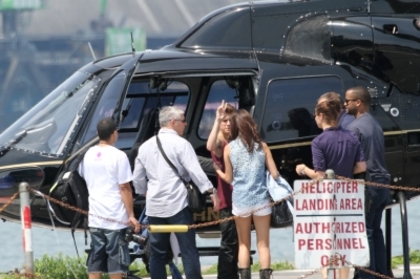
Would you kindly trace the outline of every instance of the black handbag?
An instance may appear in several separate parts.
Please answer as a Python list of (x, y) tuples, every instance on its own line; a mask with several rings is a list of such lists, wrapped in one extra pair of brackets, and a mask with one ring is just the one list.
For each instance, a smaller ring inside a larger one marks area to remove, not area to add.
[(275, 204), (272, 208), (271, 220), (270, 223), (271, 227), (276, 228), (282, 228), (290, 226), (293, 224), (293, 216), (290, 210), (286, 200), (282, 201), (282, 202)]
[(187, 196), (188, 206), (189, 210), (193, 213), (200, 213), (205, 210), (204, 209), (206, 202), (205, 195), (204, 195), (200, 192), (198, 188), (193, 182), (193, 181), (188, 182), (180, 175), (175, 167), (164, 152), (160, 139), (156, 135), (156, 139), (158, 147), (164, 158), (168, 164), (173, 170), (179, 176), (187, 190)]

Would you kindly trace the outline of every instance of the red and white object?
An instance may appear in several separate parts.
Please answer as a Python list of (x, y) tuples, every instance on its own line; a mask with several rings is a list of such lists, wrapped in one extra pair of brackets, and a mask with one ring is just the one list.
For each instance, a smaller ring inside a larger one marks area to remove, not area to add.
[(296, 180), (294, 183), (294, 191), (299, 191), (304, 188), (301, 193), (294, 196), (294, 228), (295, 250), (295, 264), (296, 268), (308, 269), (317, 268), (330, 264), (331, 258), (338, 254), (342, 256), (342, 260), (334, 262), (330, 268), (336, 268), (349, 266), (346, 261), (356, 265), (365, 266), (369, 266), (369, 250), (365, 223), (364, 200), (364, 185), (356, 181), (348, 181), (332, 179), (325, 179), (321, 182), (311, 185), (311, 180)]

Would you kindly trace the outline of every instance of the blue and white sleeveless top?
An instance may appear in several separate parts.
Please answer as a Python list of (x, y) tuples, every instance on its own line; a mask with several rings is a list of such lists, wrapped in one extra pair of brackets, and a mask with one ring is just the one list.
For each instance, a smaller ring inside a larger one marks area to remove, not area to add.
[(269, 194), (266, 186), (265, 175), (266, 166), (265, 163), (265, 154), (263, 150), (257, 150), (258, 146), (255, 144), (254, 152), (249, 153), (239, 137), (238, 138), (229, 143), (230, 149), (230, 159), (233, 169), (233, 179), (232, 184), (233, 188), (232, 199), (233, 204), (237, 207), (249, 207), (266, 204), (269, 200)]

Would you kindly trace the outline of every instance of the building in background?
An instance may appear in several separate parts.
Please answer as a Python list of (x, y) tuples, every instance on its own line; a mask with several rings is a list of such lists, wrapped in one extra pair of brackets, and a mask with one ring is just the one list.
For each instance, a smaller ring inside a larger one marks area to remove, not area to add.
[(242, 2), (244, 0), (170, 0), (130, 0), (118, 1), (96, 0), (0, 0), (0, 133), (77, 69), (93, 60), (90, 44), (97, 58), (131, 51), (131, 31), (136, 50), (156, 49), (171, 43), (208, 13), (225, 6)]

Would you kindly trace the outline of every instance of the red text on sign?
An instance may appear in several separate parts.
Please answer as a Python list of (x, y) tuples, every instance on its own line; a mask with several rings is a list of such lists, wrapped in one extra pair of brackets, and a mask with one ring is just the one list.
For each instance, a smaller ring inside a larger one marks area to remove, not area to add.
[(306, 199), (300, 200), (298, 198), (295, 202), (295, 210), (298, 211), (309, 210), (313, 211), (324, 210), (363, 210), (363, 203), (361, 198), (348, 198), (340, 199), (338, 203), (336, 199), (319, 199), (315, 198), (313, 199)]
[(328, 239), (298, 239), (298, 250), (333, 250), (331, 249), (340, 250), (366, 249), (361, 238), (342, 238), (332, 239), (326, 238)]
[(365, 222), (312, 222), (310, 223), (306, 222), (304, 223), (296, 223), (295, 234), (310, 234), (317, 233), (315, 234), (324, 233), (365, 233)]
[(312, 182), (307, 182), (302, 184), (302, 193), (305, 194), (314, 194), (331, 193), (329, 194), (338, 193), (358, 193), (358, 182), (354, 181), (330, 181), (326, 182), (319, 182), (315, 184), (310, 183)]

